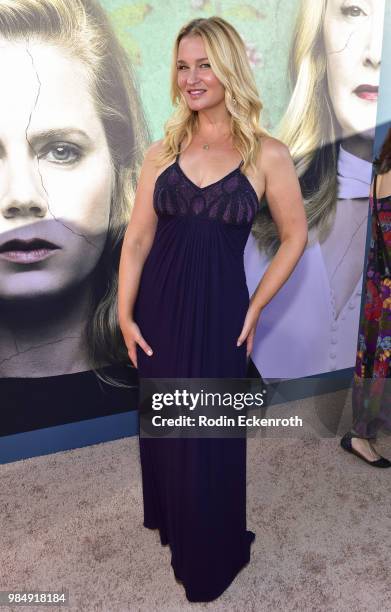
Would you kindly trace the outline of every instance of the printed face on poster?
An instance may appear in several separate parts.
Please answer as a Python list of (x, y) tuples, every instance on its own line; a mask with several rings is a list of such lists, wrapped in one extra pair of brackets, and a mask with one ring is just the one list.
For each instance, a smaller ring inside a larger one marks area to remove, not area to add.
[[(37, 3), (26, 0), (11, 1), (0, 1), (0, 76), (2, 84), (0, 130), (1, 155), (0, 170), (0, 309), (0, 377), (44, 377), (81, 372), (127, 359), (127, 352), (120, 335), (116, 312), (118, 265), (123, 234), (129, 219), (137, 172), (147, 140), (147, 130), (129, 59), (120, 49), (115, 32), (105, 27), (106, 14), (99, 4), (90, 1), (62, 3), (46, 0)], [(84, 23), (80, 16), (82, 9), (87, 17)]]

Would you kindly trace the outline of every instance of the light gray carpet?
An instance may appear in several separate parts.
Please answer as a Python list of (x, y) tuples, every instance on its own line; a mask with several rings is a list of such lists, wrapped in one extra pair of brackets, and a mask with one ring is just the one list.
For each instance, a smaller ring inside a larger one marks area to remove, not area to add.
[[(221, 597), (210, 604), (189, 604), (181, 584), (176, 582), (170, 564), (170, 548), (161, 546), (157, 532), (142, 527), (142, 498), (137, 437), (131, 438), (0, 466), (0, 590), (26, 588), (44, 590), (69, 589), (71, 606), (64, 608), (44, 607), (8, 608), (14, 610), (136, 611), (208, 609), (219, 611), (272, 611), (276, 610), (382, 612), (391, 611), (391, 470), (376, 470), (341, 450), (338, 437), (323, 426), (328, 417), (342, 432), (349, 421), (349, 394), (345, 391), (275, 407), (273, 414), (303, 415), (309, 422), (306, 433), (251, 437), (248, 441), (247, 482), (248, 528), (256, 532), (251, 560)], [(383, 436), (376, 447), (387, 456), (391, 456), (391, 438)], [(326, 417), (317, 422), (315, 416), (323, 411)]]

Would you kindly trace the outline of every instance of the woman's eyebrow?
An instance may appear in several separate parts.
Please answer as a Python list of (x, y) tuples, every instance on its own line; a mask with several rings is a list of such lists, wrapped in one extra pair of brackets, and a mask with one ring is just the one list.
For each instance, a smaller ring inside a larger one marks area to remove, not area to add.
[[(199, 58), (195, 60), (197, 62), (205, 60), (209, 60), (208, 59), (207, 57), (202, 57), (204, 58)], [(178, 59), (177, 62), (179, 64), (188, 63), (184, 61), (185, 60)]]
[(32, 133), (33, 134), (26, 134), (26, 138), (31, 145), (56, 138), (68, 138), (73, 136), (77, 136), (81, 137), (88, 142), (86, 144), (93, 144), (91, 137), (85, 132), (78, 128), (51, 128), (53, 129), (44, 130)]

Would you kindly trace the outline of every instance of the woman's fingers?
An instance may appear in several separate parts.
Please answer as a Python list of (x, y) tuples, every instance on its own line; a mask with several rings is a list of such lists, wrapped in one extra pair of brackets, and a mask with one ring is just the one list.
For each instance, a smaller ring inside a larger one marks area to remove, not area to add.
[(137, 368), (137, 351), (136, 342), (144, 350), (147, 355), (152, 356), (153, 352), (150, 346), (146, 343), (141, 334), (138, 334), (134, 342), (128, 344), (128, 354), (130, 359), (135, 367)]
[(244, 341), (245, 340), (245, 336), (243, 332), (243, 330), (239, 337), (237, 341), (237, 347), (241, 346), (241, 345)]
[(237, 347), (239, 347), (246, 339), (249, 332), (248, 326), (247, 325), (245, 321), (241, 333), (237, 341)]
[(134, 367), (138, 368), (137, 357), (137, 344), (141, 347), (148, 356), (151, 356), (153, 353), (152, 349), (144, 339), (142, 335), (139, 327), (135, 321), (131, 321), (123, 324), (121, 328), (122, 333), (128, 350), (128, 355)]
[(249, 357), (252, 352), (253, 347), (253, 343), (255, 334), (255, 329), (253, 328), (249, 333), (247, 337), (247, 345), (246, 352), (247, 358)]
[(252, 351), (255, 332), (260, 314), (260, 311), (251, 310), (251, 306), (246, 315), (241, 333), (237, 341), (237, 348), (247, 339), (247, 358)]
[(253, 346), (253, 342), (255, 333), (255, 327), (249, 328), (248, 329), (247, 325), (244, 325), (243, 329), (237, 341), (237, 346), (239, 347), (245, 340), (246, 342), (246, 353), (248, 358), (250, 354), (251, 354)]
[(137, 358), (136, 345), (135, 343), (131, 343), (133, 344), (129, 347), (128, 348), (128, 355), (134, 367), (137, 368)]
[(139, 345), (149, 357), (150, 356), (154, 353), (153, 352), (151, 348), (144, 339), (140, 333), (136, 338), (136, 340)]

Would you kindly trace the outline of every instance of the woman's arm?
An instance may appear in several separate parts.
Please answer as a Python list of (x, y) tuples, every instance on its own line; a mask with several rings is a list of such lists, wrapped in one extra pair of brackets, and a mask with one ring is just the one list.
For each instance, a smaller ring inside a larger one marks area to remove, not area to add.
[(135, 367), (137, 367), (136, 343), (148, 354), (152, 354), (152, 348), (146, 343), (138, 326), (133, 318), (133, 309), (137, 296), (142, 269), (152, 245), (156, 230), (157, 217), (153, 207), (153, 194), (157, 169), (153, 160), (160, 147), (161, 141), (157, 141), (147, 149), (137, 185), (134, 205), (129, 223), (125, 233), (121, 253), (119, 268), (118, 303), (118, 313), (119, 323), (128, 351), (129, 356)]
[(265, 193), (270, 212), (278, 230), (280, 241), (280, 245), (274, 257), (266, 270), (251, 299), (252, 304), (260, 311), (274, 296), (290, 276), (305, 248), (308, 238), (308, 228), (301, 190), (292, 158), (286, 145), (274, 138), (268, 138), (263, 144), (260, 160), (260, 166), (265, 177), (266, 184)]
[(277, 227), (280, 239), (280, 246), (264, 274), (250, 300), (250, 305), (242, 331), (238, 339), (238, 347), (247, 337), (247, 356), (251, 353), (256, 326), (260, 313), (287, 280), (295, 267), (305, 248), (308, 238), (308, 226), (300, 186), (294, 165), (288, 147), (280, 141), (274, 138), (268, 137), (263, 140), (257, 166), (265, 178), (265, 194), (272, 217)]

